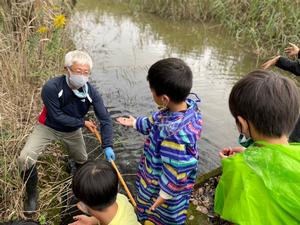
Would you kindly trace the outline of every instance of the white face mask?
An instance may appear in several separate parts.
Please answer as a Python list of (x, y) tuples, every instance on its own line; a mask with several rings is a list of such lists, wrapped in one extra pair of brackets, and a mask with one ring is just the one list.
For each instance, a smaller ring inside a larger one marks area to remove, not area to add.
[(68, 69), (70, 76), (69, 74), (69, 79), (70, 83), (74, 88), (78, 89), (84, 86), (88, 81), (88, 76), (87, 76), (80, 74), (70, 73), (72, 72)]
[(83, 75), (79, 75), (78, 73), (78, 75), (70, 74), (69, 79), (70, 82), (72, 86), (73, 86), (77, 89), (78, 89), (84, 86), (88, 81), (88, 77)]

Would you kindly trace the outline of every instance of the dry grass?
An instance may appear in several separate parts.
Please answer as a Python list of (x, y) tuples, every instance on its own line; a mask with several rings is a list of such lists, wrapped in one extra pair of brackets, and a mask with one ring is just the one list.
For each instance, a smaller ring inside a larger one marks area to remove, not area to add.
[[(22, 212), (23, 192), (24, 187), (20, 178), (17, 166), (17, 158), (26, 140), (36, 121), (37, 116), (41, 109), (40, 88), (45, 80), (61, 70), (64, 53), (68, 50), (70, 41), (66, 39), (64, 26), (59, 26), (53, 22), (58, 15), (67, 13), (70, 9), (68, 5), (68, 1), (50, 0), (37, 0), (33, 1), (25, 0), (2, 0), (0, 4), (0, 69), (1, 73), (0, 80), (0, 148), (0, 220), (6, 221), (12, 219), (25, 217)], [(35, 219), (46, 220), (49, 225), (56, 222), (61, 193), (70, 182), (67, 177), (60, 159), (63, 154), (57, 145), (53, 145), (48, 151), (51, 151), (50, 156), (41, 160), (39, 164), (39, 184), (42, 188), (40, 194), (40, 212), (36, 215)], [(43, 30), (37, 31), (43, 26), (47, 27), (47, 31)]]

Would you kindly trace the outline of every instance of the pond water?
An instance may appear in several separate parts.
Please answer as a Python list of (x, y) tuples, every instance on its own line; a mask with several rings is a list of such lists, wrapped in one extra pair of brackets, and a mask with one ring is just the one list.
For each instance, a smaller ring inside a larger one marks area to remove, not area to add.
[[(198, 146), (200, 155), (199, 172), (203, 174), (219, 166), (220, 162), (218, 151), (223, 147), (236, 146), (238, 133), (233, 119), (228, 108), (228, 97), (232, 86), (238, 79), (256, 67), (255, 57), (244, 52), (243, 48), (237, 45), (233, 38), (229, 37), (224, 30), (217, 26), (188, 22), (175, 22), (151, 15), (139, 13), (132, 13), (125, 5), (112, 3), (108, 1), (92, 0), (83, 0), (78, 2), (74, 13), (69, 24), (73, 41), (78, 49), (84, 50), (91, 54), (94, 64), (91, 80), (101, 94), (112, 118), (125, 115), (148, 115), (157, 109), (148, 86), (146, 79), (148, 69), (155, 61), (168, 57), (178, 57), (184, 60), (191, 67), (194, 76), (192, 92), (196, 93), (201, 99), (201, 108), (204, 123), (203, 134)], [(127, 180), (133, 180), (137, 166), (143, 147), (144, 137), (138, 134), (135, 130), (123, 127), (114, 123), (114, 129), (116, 162)], [(95, 138), (87, 133), (86, 137), (90, 150), (96, 150)]]

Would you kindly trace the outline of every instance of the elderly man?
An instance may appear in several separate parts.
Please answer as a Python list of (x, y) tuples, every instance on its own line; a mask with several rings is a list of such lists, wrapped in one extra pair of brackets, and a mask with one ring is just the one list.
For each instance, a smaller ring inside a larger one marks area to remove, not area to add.
[(102, 136), (102, 141), (105, 154), (107, 160), (114, 160), (115, 156), (112, 147), (112, 122), (100, 95), (88, 81), (89, 76), (92, 68), (92, 58), (86, 53), (78, 50), (69, 52), (65, 56), (65, 63), (66, 75), (62, 75), (51, 79), (43, 86), (41, 95), (44, 105), (42, 111), (39, 116), (38, 122), (24, 147), (19, 157), (19, 164), (22, 176), (26, 185), (26, 195), (24, 205), (24, 211), (28, 214), (36, 212), (38, 195), (37, 188), (37, 183), (38, 179), (36, 166), (36, 162), (46, 146), (53, 141), (59, 140), (63, 142), (67, 148), (69, 155), (75, 162), (77, 166), (84, 163), (87, 159), (86, 148), (81, 129), (84, 126), (90, 129), (97, 128), (93, 122), (85, 120), (84, 117), (92, 104), (96, 115), (100, 123), (100, 128)]

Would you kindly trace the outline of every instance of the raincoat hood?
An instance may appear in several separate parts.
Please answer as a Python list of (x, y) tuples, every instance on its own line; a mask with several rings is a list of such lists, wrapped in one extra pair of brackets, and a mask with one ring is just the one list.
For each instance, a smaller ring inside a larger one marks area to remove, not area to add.
[(200, 100), (187, 99), (186, 101), (187, 105), (188, 106), (186, 111), (178, 112), (172, 112), (167, 109), (164, 109), (158, 112), (157, 114), (153, 115), (154, 122), (156, 126), (159, 126), (163, 137), (170, 136), (176, 133), (184, 127), (194, 122), (194, 120), (198, 120), (202, 118), (201, 117), (200, 111), (198, 107), (198, 103)]

